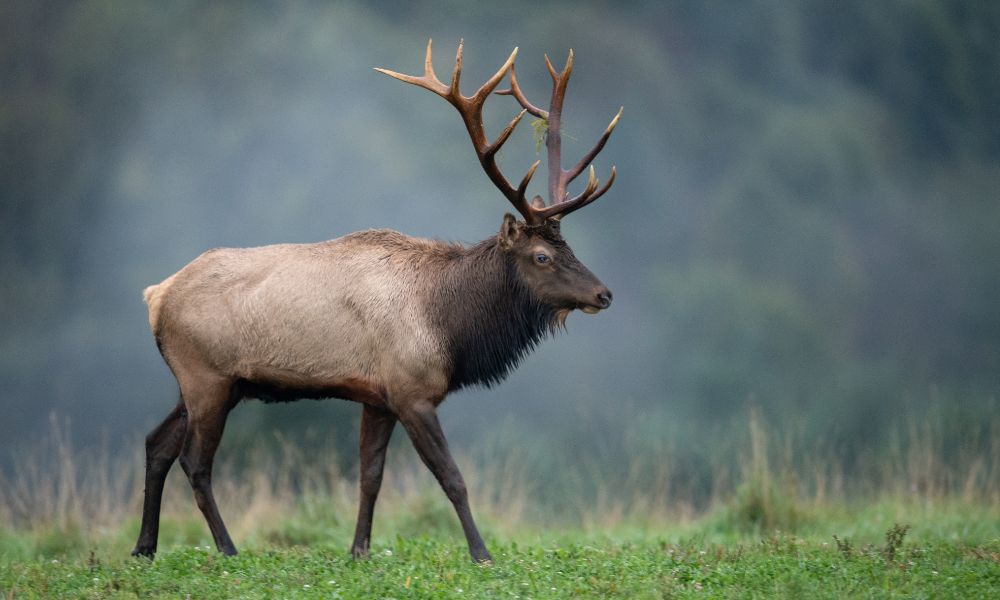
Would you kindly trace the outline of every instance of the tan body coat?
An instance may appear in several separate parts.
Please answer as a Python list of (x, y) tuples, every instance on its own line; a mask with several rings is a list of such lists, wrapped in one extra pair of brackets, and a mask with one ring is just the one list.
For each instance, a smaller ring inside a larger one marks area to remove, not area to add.
[[(389, 230), (371, 230), (316, 244), (288, 244), (242, 249), (225, 248), (208, 251), (162, 283), (146, 289), (152, 330), (157, 339), (185, 340), (163, 348), (164, 356), (174, 372), (205, 368), (235, 381), (266, 382), (323, 393), (327, 389), (341, 392), (329, 395), (345, 397), (352, 387), (365, 386), (384, 395), (382, 402), (416, 393), (440, 400), (447, 390), (447, 361), (438, 335), (433, 331), (423, 289), (433, 277), (427, 273), (443, 269), (462, 252), (460, 247), (406, 236)], [(346, 399), (372, 403), (370, 394)]]

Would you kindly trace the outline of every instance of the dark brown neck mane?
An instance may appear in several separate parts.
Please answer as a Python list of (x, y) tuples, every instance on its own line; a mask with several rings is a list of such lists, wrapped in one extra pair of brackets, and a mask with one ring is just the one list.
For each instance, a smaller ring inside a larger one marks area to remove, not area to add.
[(502, 381), (538, 343), (555, 328), (557, 310), (544, 304), (527, 289), (511, 257), (499, 248), (497, 237), (492, 237), (466, 249), (447, 266), (440, 284), (433, 292), (433, 322), (443, 337), (452, 367), (449, 391), (472, 385), (490, 387)]

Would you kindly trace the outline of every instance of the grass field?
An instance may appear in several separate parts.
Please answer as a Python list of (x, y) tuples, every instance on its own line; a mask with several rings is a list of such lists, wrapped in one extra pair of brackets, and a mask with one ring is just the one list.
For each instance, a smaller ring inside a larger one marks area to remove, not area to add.
[(248, 536), (238, 557), (222, 557), (206, 544), (199, 522), (168, 522), (161, 551), (154, 561), (127, 557), (135, 521), (91, 540), (72, 532), (3, 533), (0, 585), (5, 598), (258, 598), (283, 597), (370, 598), (470, 597), (535, 598), (598, 597), (641, 598), (691, 597), (930, 598), (988, 598), (1000, 591), (1000, 520), (996, 512), (963, 505), (919, 506), (885, 502), (857, 510), (818, 515), (799, 533), (732, 532), (724, 524), (727, 519), (714, 516), (674, 527), (640, 528), (622, 525), (604, 533), (560, 529), (487, 536), (496, 562), (491, 566), (475, 566), (469, 559), (462, 537), (452, 528), (434, 529), (422, 534), (391, 537), (394, 526), (409, 532), (411, 526), (395, 516), (379, 527), (370, 560), (352, 561), (346, 549), (350, 539), (349, 525), (319, 524), (315, 533), (324, 540), (299, 544), (296, 519), (262, 527)]
[(409, 455), (390, 463), (376, 516), (371, 559), (353, 562), (347, 551), (353, 532), (357, 493), (353, 478), (328, 465), (311, 463), (291, 444), (270, 456), (254, 456), (250, 472), (223, 463), (218, 470), (217, 495), (240, 554), (227, 559), (216, 552), (182, 475), (175, 471), (168, 480), (158, 556), (152, 561), (128, 556), (138, 530), (140, 495), (138, 456), (113, 459), (105, 453), (76, 452), (57, 427), (45, 451), (19, 456), (13, 476), (0, 479), (0, 598), (324, 598), (617, 597), (991, 598), (1000, 593), (1000, 488), (996, 439), (985, 453), (964, 453), (967, 459), (947, 461), (930, 435), (914, 436), (923, 443), (872, 467), (882, 478), (867, 482), (867, 494), (816, 479), (817, 469), (802, 470), (776, 459), (761, 424), (751, 419), (751, 439), (738, 479), (699, 510), (673, 496), (650, 494), (651, 486), (603, 490), (590, 509), (538, 510), (521, 469), (498, 460), (494, 467), (464, 464), (475, 513), (496, 562), (489, 567), (472, 564), (455, 514), (430, 476)]

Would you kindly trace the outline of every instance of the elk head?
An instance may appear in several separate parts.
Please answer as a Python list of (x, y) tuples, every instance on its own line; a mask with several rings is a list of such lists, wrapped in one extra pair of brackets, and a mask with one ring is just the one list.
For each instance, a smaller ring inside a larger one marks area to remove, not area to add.
[[(528, 102), (517, 82), (514, 66), (517, 51), (516, 47), (501, 68), (470, 96), (461, 95), (459, 88), (462, 66), (463, 42), (459, 44), (450, 84), (446, 85), (437, 78), (432, 63), (432, 43), (429, 39), (426, 50), (424, 75), (418, 77), (377, 68), (379, 72), (428, 90), (444, 98), (458, 110), (466, 127), (481, 165), (489, 178), (524, 219), (519, 221), (511, 214), (505, 214), (498, 237), (498, 245), (511, 259), (524, 282), (539, 300), (557, 309), (560, 323), (573, 308), (595, 313), (610, 306), (612, 294), (576, 257), (561, 236), (560, 221), (562, 217), (595, 201), (607, 192), (615, 180), (617, 170), (612, 166), (608, 181), (601, 187), (591, 163), (604, 146), (621, 117), (623, 109), (619, 110), (595, 145), (571, 169), (561, 167), (561, 114), (568, 82), (573, 66), (573, 53), (571, 49), (562, 72), (556, 72), (546, 54), (545, 63), (554, 82), (548, 112)], [(496, 154), (508, 139), (526, 112), (546, 122), (546, 144), (548, 168), (548, 204), (538, 195), (528, 202), (525, 193), (540, 160), (532, 165), (516, 187), (509, 183), (496, 164)], [(523, 108), (492, 143), (487, 138), (482, 120), (482, 111), (486, 100), (509, 72), (510, 88), (495, 93), (513, 96)], [(566, 186), (586, 169), (588, 173), (587, 185), (578, 195), (570, 198)]]

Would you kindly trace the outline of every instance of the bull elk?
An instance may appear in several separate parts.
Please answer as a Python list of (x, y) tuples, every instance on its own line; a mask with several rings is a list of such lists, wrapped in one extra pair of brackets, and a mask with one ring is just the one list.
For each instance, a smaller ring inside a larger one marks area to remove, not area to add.
[[(593, 314), (610, 306), (613, 294), (575, 256), (560, 234), (560, 218), (599, 199), (613, 185), (615, 170), (601, 187), (590, 164), (606, 143), (622, 113), (617, 114), (594, 146), (570, 169), (561, 168), (560, 114), (573, 64), (572, 50), (561, 73), (544, 59), (554, 84), (547, 112), (528, 101), (518, 85), (514, 68), (516, 47), (502, 67), (470, 97), (459, 93), (463, 44), (459, 47), (449, 86), (433, 73), (431, 41), (427, 44), (424, 76), (410, 76), (383, 69), (375, 70), (440, 95), (459, 111), (485, 173), (524, 219), (505, 213), (498, 233), (471, 247), (411, 237), (389, 230), (367, 230), (321, 243), (210, 250), (144, 293), (155, 341), (180, 388), (180, 402), (146, 438), (145, 492), (141, 528), (133, 554), (152, 556), (156, 551), (161, 497), (166, 474), (178, 456), (219, 551), (228, 555), (237, 553), (212, 496), (212, 464), (229, 411), (244, 397), (270, 402), (310, 398), (340, 398), (363, 404), (360, 432), (360, 501), (352, 555), (367, 556), (375, 502), (381, 485), (386, 448), (397, 420), (455, 508), (474, 561), (492, 560), (472, 517), (464, 481), (450, 453), (435, 410), (449, 392), (471, 385), (489, 386), (500, 382), (541, 339), (561, 326), (572, 309)], [(538, 196), (527, 201), (525, 191), (540, 161), (536, 161), (515, 188), (500, 171), (495, 156), (526, 112), (547, 122), (548, 204)], [(509, 73), (510, 88), (495, 93), (513, 96), (523, 109), (491, 143), (481, 122), (484, 102)], [(566, 186), (590, 166), (587, 184), (579, 194), (570, 198)]]

